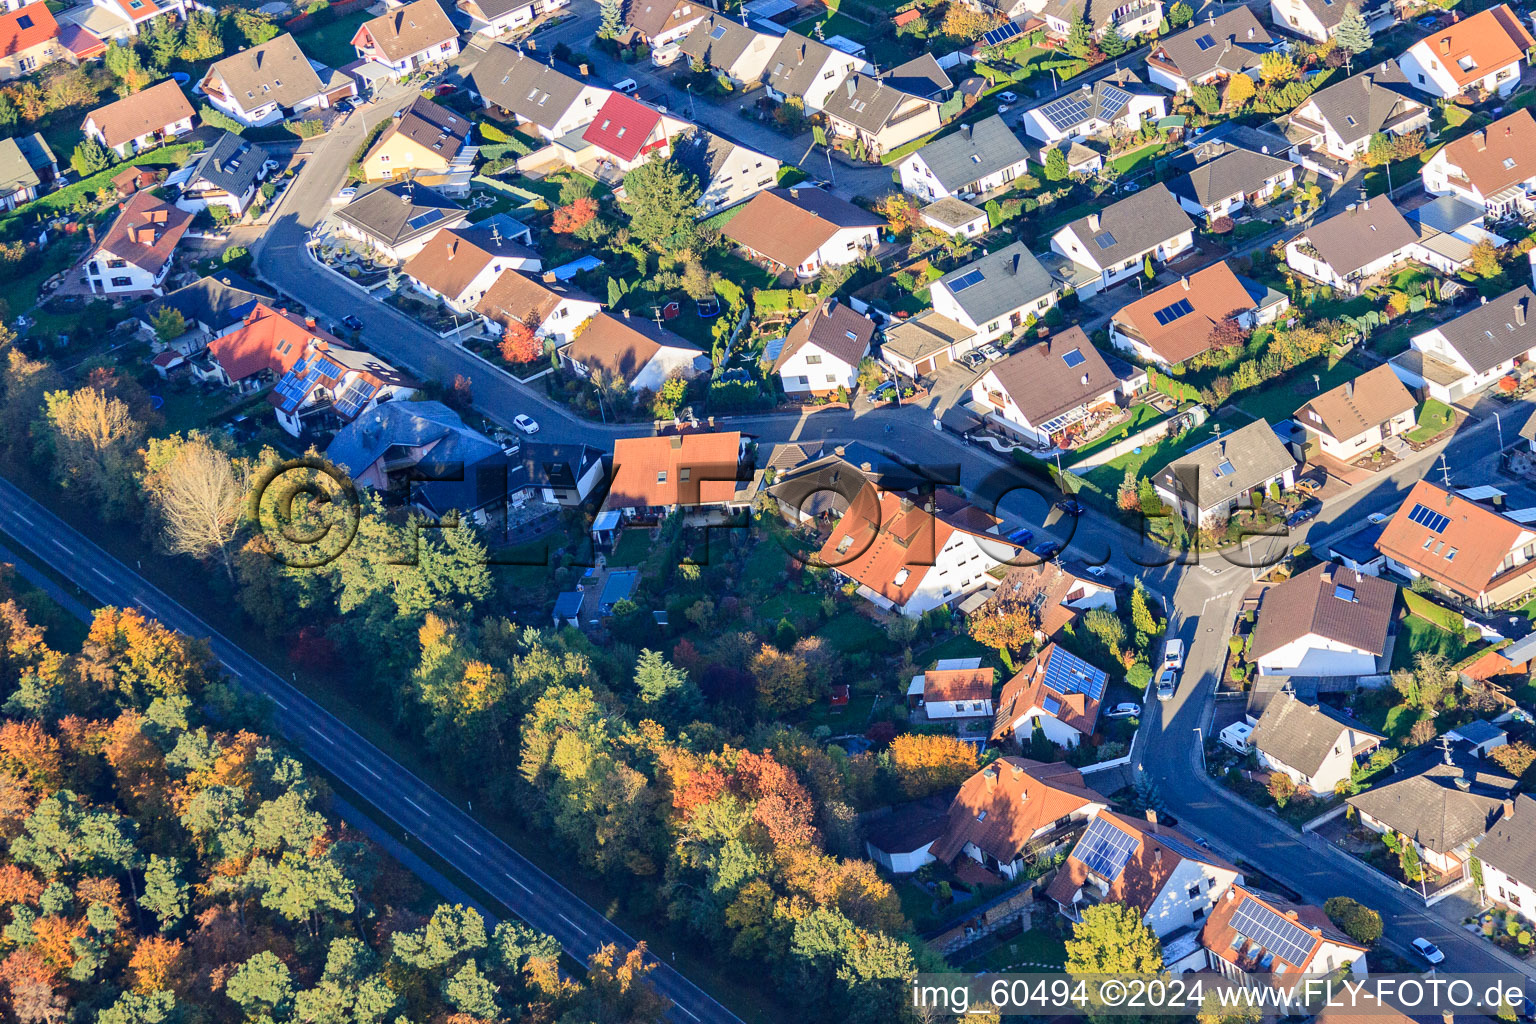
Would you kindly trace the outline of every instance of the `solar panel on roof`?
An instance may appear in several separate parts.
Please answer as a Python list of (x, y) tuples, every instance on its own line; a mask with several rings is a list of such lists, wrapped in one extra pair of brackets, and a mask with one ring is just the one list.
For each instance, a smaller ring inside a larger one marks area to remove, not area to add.
[(1011, 22), (998, 28), (988, 31), (982, 38), (983, 46), (996, 46), (1019, 35), (1022, 29), (1016, 24)]
[(1208, 861), (1208, 855), (1204, 855), (1176, 838), (1160, 834), (1157, 837), (1157, 841), (1187, 859), (1203, 862)]
[(1079, 349), (1075, 348), (1063, 354), (1062, 358), (1065, 364), (1070, 368), (1074, 368), (1085, 362), (1085, 357)]
[(1044, 711), (1048, 714), (1055, 716), (1059, 714), (1062, 706), (1059, 700), (1051, 696), (1047, 696), (1042, 703)]
[(1101, 700), (1107, 681), (1107, 674), (1058, 646), (1052, 652), (1047, 665), (1044, 683), (1046, 687), (1063, 694), (1081, 693), (1093, 700)]
[(1091, 871), (1112, 882), (1118, 879), (1137, 842), (1135, 838), (1113, 825), (1106, 818), (1096, 817), (1090, 823), (1087, 829), (1071, 853)]
[(355, 378), (337, 401), (336, 406), (338, 413), (345, 417), (353, 417), (374, 395), (378, 391), (378, 386), (361, 378)]
[(320, 358), (312, 368), (309, 376), (313, 377), (321, 375), (334, 379), (340, 377), (342, 373), (340, 366), (328, 358)]
[(982, 282), (984, 278), (983, 274), (978, 268), (967, 272), (946, 285), (952, 293), (957, 293)]
[(1432, 532), (1437, 534), (1442, 533), (1449, 524), (1449, 518), (1443, 514), (1435, 511), (1421, 504), (1415, 504), (1408, 517), (1410, 521), (1424, 526)]
[(1107, 249), (1118, 243), (1112, 233), (1106, 231), (1096, 236), (1094, 240), (1100, 249)]
[(1217, 43), (1214, 37), (1209, 34), (1203, 34), (1197, 38), (1196, 43), (1200, 50), (1204, 51), (1212, 47)]
[(1317, 942), (1314, 936), (1298, 925), (1250, 897), (1244, 897), (1232, 917), (1232, 925), (1235, 931), (1289, 963), (1300, 966), (1306, 963)]
[(1101, 98), (1100, 104), (1102, 116), (1110, 120), (1130, 105), (1132, 97), (1130, 93), (1116, 87), (1100, 84)]
[(416, 215), (408, 220), (408, 226), (413, 230), (418, 230), (435, 222), (444, 216), (443, 211), (438, 209), (432, 209)]
[(1174, 303), (1155, 312), (1154, 317), (1159, 325), (1165, 325), (1192, 312), (1193, 308), (1188, 299), (1181, 298)]

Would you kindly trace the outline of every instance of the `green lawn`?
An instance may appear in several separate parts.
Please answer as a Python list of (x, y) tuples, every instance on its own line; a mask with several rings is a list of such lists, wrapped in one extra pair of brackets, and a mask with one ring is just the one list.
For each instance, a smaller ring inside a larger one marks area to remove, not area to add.
[(1072, 464), (1096, 450), (1126, 438), (1132, 433), (1142, 430), (1161, 418), (1162, 414), (1152, 405), (1143, 403), (1132, 407), (1130, 417), (1124, 424), (1092, 442), (1074, 450)]
[(883, 630), (868, 618), (853, 611), (844, 611), (828, 621), (819, 628), (818, 633), (834, 650), (841, 654), (850, 654), (860, 651), (878, 651), (890, 644)]
[(651, 547), (650, 531), (643, 528), (625, 530), (607, 561), (609, 565), (617, 567), (628, 567), (641, 565), (649, 554)]
[(826, 725), (834, 736), (856, 733), (862, 734), (866, 730), (872, 710), (875, 695), (871, 693), (852, 693), (848, 703), (842, 707), (832, 707), (824, 698), (805, 710), (804, 725), (806, 729), (814, 729), (820, 725)]
[(824, 38), (835, 35), (842, 35), (852, 39), (861, 40), (869, 35), (871, 27), (850, 16), (838, 13), (827, 13), (805, 19), (791, 26), (791, 30), (814, 38), (813, 28), (820, 22)]
[(1220, 420), (1213, 419), (1179, 437), (1166, 439), (1158, 444), (1142, 448), (1140, 453), (1129, 453), (1091, 470), (1080, 477), (1086, 487), (1093, 489), (1112, 501), (1128, 469), (1132, 470), (1136, 476), (1144, 478), (1153, 476), (1200, 442), (1213, 437), (1220, 431), (1236, 429), (1248, 421), (1241, 411), (1235, 416), (1229, 413)]
[(295, 40), (308, 57), (322, 62), (334, 68), (338, 68), (356, 59), (356, 53), (350, 42), (359, 26), (372, 18), (371, 14), (364, 10), (343, 16), (328, 24), (294, 35)]
[(1412, 667), (1415, 654), (1420, 651), (1434, 651), (1442, 654), (1453, 663), (1464, 657), (1471, 649), (1460, 635), (1447, 631), (1429, 620), (1409, 613), (1402, 618), (1392, 660), (1392, 669)]
[(1047, 964), (1058, 968), (1065, 963), (1066, 956), (1064, 942), (1053, 932), (1041, 928), (1026, 931), (1012, 938), (1004, 940), (982, 955), (964, 964), (966, 970), (978, 972), (1003, 972), (1015, 967), (1027, 971), (1040, 964)]
[(964, 634), (957, 634), (923, 651), (918, 657), (919, 664), (925, 667), (933, 667), (938, 661), (962, 658), (982, 658), (984, 664), (995, 657), (995, 651)]
[(1161, 150), (1164, 144), (1162, 140), (1157, 140), (1140, 148), (1124, 154), (1112, 160), (1109, 166), (1112, 173), (1119, 177), (1128, 176), (1140, 170), (1151, 163)]
[[(1288, 418), (1303, 404), (1316, 395), (1339, 385), (1363, 372), (1360, 366), (1346, 358), (1330, 366), (1326, 355), (1304, 363), (1288, 373), (1285, 377), (1243, 392), (1232, 401), (1251, 416), (1265, 419), (1272, 424)], [(1320, 379), (1314, 384), (1314, 374)]]
[(1434, 399), (1428, 399), (1419, 408), (1417, 416), (1417, 426), (1403, 435), (1411, 443), (1423, 445), (1450, 425), (1454, 418), (1454, 411), (1444, 403)]

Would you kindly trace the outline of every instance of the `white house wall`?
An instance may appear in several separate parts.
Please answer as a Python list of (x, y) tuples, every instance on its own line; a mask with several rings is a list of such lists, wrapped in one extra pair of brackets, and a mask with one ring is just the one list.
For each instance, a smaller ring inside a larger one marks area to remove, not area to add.
[(1264, 675), (1286, 675), (1307, 677), (1373, 675), (1376, 670), (1376, 657), (1372, 654), (1331, 638), (1310, 633), (1258, 658), (1259, 674)]

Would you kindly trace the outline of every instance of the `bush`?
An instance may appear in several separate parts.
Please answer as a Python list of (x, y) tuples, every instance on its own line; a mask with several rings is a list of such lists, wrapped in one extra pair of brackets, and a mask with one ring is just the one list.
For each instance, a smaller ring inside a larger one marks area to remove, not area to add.
[(1339, 896), (1328, 899), (1324, 906), (1325, 913), (1350, 937), (1366, 945), (1372, 945), (1384, 934), (1380, 914), (1349, 897)]
[(302, 139), (309, 139), (324, 133), (325, 129), (323, 122), (317, 120), (287, 121), (288, 130)]

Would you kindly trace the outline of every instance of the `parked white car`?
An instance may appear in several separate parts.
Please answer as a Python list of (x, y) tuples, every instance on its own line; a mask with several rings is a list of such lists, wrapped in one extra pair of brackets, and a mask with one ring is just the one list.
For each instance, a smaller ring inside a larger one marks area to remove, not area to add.
[(1120, 703), (1104, 713), (1105, 717), (1114, 719), (1132, 717), (1138, 715), (1141, 711), (1141, 706), (1137, 704), (1128, 702), (1124, 703)]
[(1165, 644), (1162, 662), (1162, 667), (1180, 670), (1184, 667), (1185, 648), (1182, 639), (1169, 639)]
[(531, 435), (539, 431), (539, 424), (532, 418), (525, 414), (520, 414), (515, 417), (513, 422), (516, 427), (525, 434)]
[(1414, 949), (1429, 963), (1433, 965), (1443, 962), (1445, 958), (1443, 952), (1439, 950), (1437, 946), (1424, 937), (1416, 937), (1411, 943)]
[(639, 86), (636, 80), (632, 78), (624, 78), (614, 84), (614, 90), (629, 96), (633, 96), (638, 91)]

